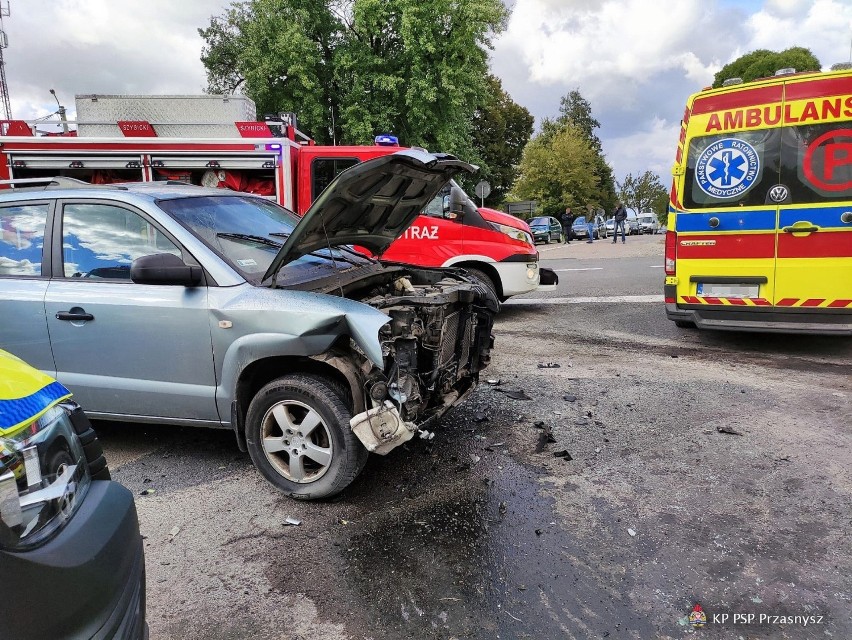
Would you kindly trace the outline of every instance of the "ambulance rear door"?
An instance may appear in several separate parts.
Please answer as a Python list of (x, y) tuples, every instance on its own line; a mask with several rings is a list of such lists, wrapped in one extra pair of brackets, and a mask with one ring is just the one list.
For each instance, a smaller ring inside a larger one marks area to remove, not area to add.
[(817, 80), (799, 80), (792, 78), (785, 83), (785, 125), (780, 159), (781, 169), (779, 183), (768, 193), (768, 199), (778, 205), (777, 254), (774, 304), (779, 307), (809, 309), (814, 312), (839, 309), (852, 309), (852, 108), (852, 77), (846, 74)]

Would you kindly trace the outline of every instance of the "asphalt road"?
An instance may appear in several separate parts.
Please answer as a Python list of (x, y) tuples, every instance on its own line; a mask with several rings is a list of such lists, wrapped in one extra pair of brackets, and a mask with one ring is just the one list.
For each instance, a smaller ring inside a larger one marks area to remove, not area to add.
[[(155, 490), (136, 499), (147, 553), (149, 619), (153, 638), (257, 639), (538, 638), (676, 638), (692, 631), (685, 618), (696, 601), (702, 603), (712, 622), (695, 633), (710, 638), (852, 638), (852, 499), (852, 473), (848, 462), (852, 437), (852, 339), (721, 334), (678, 329), (664, 318), (661, 301), (661, 238), (639, 237), (615, 246), (603, 243), (540, 247), (545, 266), (562, 269), (558, 291), (524, 297), (504, 307), (495, 328), (497, 343), (488, 382), (444, 420), (433, 442), (413, 441), (386, 457), (372, 456), (358, 482), (332, 501), (305, 504), (281, 497), (261, 478), (227, 432), (131, 425), (98, 425), (115, 477), (136, 492)], [(532, 399), (515, 401), (506, 392), (521, 389)], [(284, 526), (288, 516), (302, 520), (300, 526)]]

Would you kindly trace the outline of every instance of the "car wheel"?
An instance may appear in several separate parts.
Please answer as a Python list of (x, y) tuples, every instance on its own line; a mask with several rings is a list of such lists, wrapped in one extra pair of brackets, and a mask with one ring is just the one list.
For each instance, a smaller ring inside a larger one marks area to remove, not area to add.
[(279, 378), (265, 385), (252, 399), (246, 417), (246, 442), (252, 461), (265, 478), (278, 488), (293, 498), (308, 500), (333, 496), (347, 487), (357, 476), (365, 464), (368, 453), (352, 431), (349, 424), (351, 413), (334, 384), (321, 376), (293, 374)]
[(695, 329), (696, 325), (692, 321), (674, 320), (676, 327), (680, 328), (691, 329)]
[(550, 244), (551, 241), (550, 236), (549, 234), (545, 236), (544, 244)]

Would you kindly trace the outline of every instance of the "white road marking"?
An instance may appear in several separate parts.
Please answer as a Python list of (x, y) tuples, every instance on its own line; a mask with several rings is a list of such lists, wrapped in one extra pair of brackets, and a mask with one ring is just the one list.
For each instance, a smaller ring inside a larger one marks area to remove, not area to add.
[(650, 265), (650, 268), (664, 268), (665, 265)]
[(553, 270), (557, 272), (580, 271), (604, 270), (602, 269), (604, 268), (565, 268), (563, 269), (555, 269)]
[(634, 295), (632, 296), (617, 296), (583, 297), (523, 298), (522, 299), (514, 298), (510, 299), (503, 303), (505, 306), (528, 306), (562, 304), (616, 303), (663, 303), (665, 298), (661, 295)]

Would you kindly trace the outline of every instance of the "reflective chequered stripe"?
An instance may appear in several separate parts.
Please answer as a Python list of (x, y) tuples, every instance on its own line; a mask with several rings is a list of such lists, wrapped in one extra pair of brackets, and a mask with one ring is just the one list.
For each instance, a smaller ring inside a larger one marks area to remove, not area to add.
[(54, 381), (41, 389), (25, 397), (13, 399), (0, 400), (0, 435), (10, 435), (23, 426), (38, 417), (58, 402), (71, 396), (71, 392), (58, 382)]
[[(681, 296), (680, 299), (683, 303), (690, 304), (743, 306), (773, 306), (771, 302), (763, 298), (740, 298), (697, 296)], [(784, 307), (827, 308), (852, 308), (852, 299), (839, 299), (831, 300), (814, 298), (810, 299), (785, 298), (778, 301), (775, 306)]]

